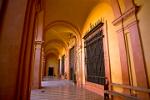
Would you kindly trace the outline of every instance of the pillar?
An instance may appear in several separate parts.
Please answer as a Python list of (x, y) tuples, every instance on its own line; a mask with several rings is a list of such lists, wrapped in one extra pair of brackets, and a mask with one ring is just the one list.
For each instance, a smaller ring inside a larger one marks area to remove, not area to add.
[(85, 50), (84, 45), (84, 40), (82, 38), (81, 43), (81, 47), (80, 45), (81, 53), (81, 61), (82, 75), (82, 85), (85, 85), (86, 79), (86, 70), (85, 66), (86, 68), (85, 63), (85, 52), (84, 48)]
[(115, 17), (117, 18), (121, 16), (121, 11), (119, 5), (118, 0), (111, 0), (112, 6), (114, 13)]
[(41, 56), (42, 54), (41, 63), (41, 70), (42, 68), (41, 73), (41, 78), (42, 80), (45, 75), (44, 72), (45, 74), (45, 54), (43, 46), (42, 48), (42, 52)]
[[(76, 73), (76, 81), (77, 81), (77, 84), (78, 86), (82, 86), (83, 83), (83, 69), (82, 68), (83, 66), (82, 66), (82, 62), (81, 62), (82, 61), (82, 46), (81, 43), (77, 45), (77, 43), (76, 43), (76, 46), (75, 46), (75, 54), (76, 56), (75, 56), (75, 73)], [(76, 41), (77, 42), (77, 41)]]
[(126, 10), (127, 10), (131, 9), (134, 5), (133, 1), (134, 2), (133, 0), (124, 0), (126, 8)]
[(67, 48), (65, 58), (65, 67), (64, 67), (66, 75), (67, 75), (67, 77), (68, 81), (70, 77), (69, 66), (69, 48)]
[(46, 76), (46, 60), (44, 56), (43, 63), (43, 77)]
[[(123, 29), (119, 29), (121, 30), (117, 31), (118, 38), (119, 42), (119, 46), (120, 58), (121, 63), (122, 75), (123, 84), (126, 85), (130, 85), (129, 81), (129, 79), (130, 81), (129, 76), (128, 61), (126, 47), (125, 39)], [(124, 88), (124, 93), (129, 93), (129, 90)]]
[(43, 11), (39, 11), (37, 14), (36, 20), (35, 33), (36, 34), (35, 37), (35, 49), (34, 53), (33, 57), (34, 56), (33, 71), (32, 87), (34, 89), (40, 88), (41, 86), (41, 79), (42, 71), (41, 73), (42, 69), (42, 51), (43, 37), (43, 21), (44, 21), (43, 19), (44, 13)]
[(33, 29), (34, 31), (34, 26), (35, 20), (34, 22), (36, 10), (35, 9), (35, 0), (15, 0), (15, 2), (11, 0), (0, 0), (3, 1), (0, 10), (0, 59), (0, 80), (1, 78), (0, 87), (0, 100), (29, 100), (30, 96), (30, 82), (31, 62), (32, 58), (30, 55), (32, 54), (33, 48), (33, 42), (34, 34)]
[(60, 66), (59, 64), (60, 68), (59, 67), (60, 70), (59, 72), (61, 76), (62, 74), (62, 55), (60, 58), (60, 64), (59, 62)]
[[(145, 66), (143, 53), (141, 43), (139, 34), (138, 25), (137, 21), (132, 21), (134, 22), (130, 23), (129, 28), (131, 40), (131, 44), (133, 53), (133, 58), (135, 70), (136, 78), (137, 82), (137, 86), (140, 87), (148, 89), (148, 80)], [(150, 98), (148, 93), (138, 92), (138, 95), (141, 100), (149, 100)]]
[(41, 68), (42, 70), (41, 66), (41, 62), (42, 48), (41, 49), (42, 45), (42, 42), (40, 41), (35, 41), (35, 54), (34, 58), (35, 56), (34, 60), (34, 64), (33, 68), (34, 66), (33, 71), (33, 79), (32, 88), (35, 89), (40, 88), (41, 84)]

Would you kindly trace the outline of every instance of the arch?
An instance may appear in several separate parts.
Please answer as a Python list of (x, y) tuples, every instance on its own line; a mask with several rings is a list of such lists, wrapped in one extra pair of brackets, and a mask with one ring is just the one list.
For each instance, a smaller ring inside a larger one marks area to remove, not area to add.
[(52, 39), (54, 40), (48, 40), (50, 41), (46, 42), (44, 46), (46, 47), (50, 44), (52, 43), (56, 43), (63, 46), (65, 49), (66, 51), (67, 49), (67, 44), (61, 40), (57, 39)]
[[(111, 3), (104, 1), (99, 3), (94, 7), (93, 8), (89, 14), (88, 15), (83, 27), (82, 32), (82, 38), (89, 29), (91, 24), (94, 25), (95, 25), (95, 24), (97, 21), (103, 19), (104, 20), (108, 19), (106, 20), (112, 21), (110, 23), (114, 20), (114, 15), (113, 8), (111, 4)], [(101, 9), (101, 13), (100, 11)], [(111, 17), (111, 20), (110, 19)]]
[(56, 56), (58, 59), (59, 57), (56, 53), (52, 52), (48, 53), (48, 55), (46, 56), (46, 60), (50, 57), (52, 56), (50, 55)]
[(80, 30), (73, 24), (67, 21), (63, 20), (56, 20), (52, 22), (47, 25), (44, 29), (44, 33), (45, 35), (47, 31), (51, 28), (58, 25), (63, 25), (67, 27), (73, 31), (75, 33), (73, 33), (76, 37), (77, 40), (80, 40), (81, 36)]
[[(50, 40), (44, 45), (45, 46), (45, 52), (48, 52), (54, 48), (54, 49), (57, 49), (55, 51), (59, 51), (59, 52), (57, 52), (58, 55), (62, 55), (67, 50), (67, 45), (63, 41), (57, 39)], [(54, 50), (53, 50), (54, 51)]]
[(51, 48), (46, 51), (48, 52), (45, 52), (46, 57), (50, 54), (52, 53), (59, 56), (60, 53), (58, 49), (56, 48)]

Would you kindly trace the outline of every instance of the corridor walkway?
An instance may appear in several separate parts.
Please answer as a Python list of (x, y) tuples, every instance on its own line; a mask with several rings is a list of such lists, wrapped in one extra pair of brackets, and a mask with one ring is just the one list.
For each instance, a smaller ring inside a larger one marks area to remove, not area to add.
[(76, 87), (71, 81), (65, 80), (61, 80), (56, 79), (52, 80), (48, 80), (42, 81), (42, 84), (43, 88), (41, 89), (32, 90), (31, 93), (31, 100), (102, 100), (104, 99), (100, 96), (94, 93), (82, 88)]

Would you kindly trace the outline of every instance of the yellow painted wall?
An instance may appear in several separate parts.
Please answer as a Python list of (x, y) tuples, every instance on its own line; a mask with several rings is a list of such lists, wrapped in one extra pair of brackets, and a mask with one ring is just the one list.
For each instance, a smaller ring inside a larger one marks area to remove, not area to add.
[[(91, 11), (91, 12), (88, 17), (84, 26), (83, 33), (84, 33), (89, 29), (90, 25), (90, 23), (92, 24), (96, 22), (99, 18), (104, 18), (105, 21), (106, 21), (107, 20), (108, 32), (108, 38), (109, 46), (110, 60), (111, 74), (112, 82), (117, 83), (122, 83), (122, 80), (121, 67), (119, 54), (118, 41), (116, 30), (117, 30), (116, 27), (115, 28), (112, 24), (113, 19), (114, 21), (114, 17), (112, 9), (110, 5), (106, 3), (102, 3), (98, 5)], [(104, 21), (104, 26), (105, 26), (106, 26), (106, 22), (105, 22)], [(117, 90), (123, 91), (122, 90), (118, 88)], [(105, 27), (104, 28), (105, 32), (106, 31)]]
[(125, 5), (125, 4), (124, 0), (118, 0), (118, 1), (120, 8), (121, 12), (124, 13), (126, 8)]
[(53, 67), (54, 69), (54, 75), (58, 76), (58, 60), (57, 56), (53, 55), (49, 55), (48, 59), (47, 57), (46, 66), (46, 75), (48, 75), (48, 69), (49, 67)]
[(139, 26), (141, 34), (140, 33), (143, 47), (144, 54), (146, 65), (148, 75), (149, 83), (150, 86), (150, 9), (149, 11), (150, 7), (150, 0), (135, 0), (135, 3), (140, 6), (140, 9), (137, 16), (139, 21)]

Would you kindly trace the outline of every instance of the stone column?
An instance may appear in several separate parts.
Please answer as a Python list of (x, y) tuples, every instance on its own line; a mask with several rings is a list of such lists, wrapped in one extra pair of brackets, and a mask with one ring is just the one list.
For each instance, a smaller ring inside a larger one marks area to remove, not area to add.
[(43, 76), (46, 76), (46, 60), (44, 56), (43, 63)]
[(42, 49), (41, 46), (42, 48), (42, 41), (35, 41), (35, 50), (34, 63), (33, 74), (33, 78), (32, 87), (33, 89), (40, 88), (41, 84), (41, 59), (42, 51), (41, 53)]
[(85, 50), (84, 45), (84, 41), (83, 39), (80, 47), (81, 49), (81, 61), (82, 75), (82, 85), (85, 85), (86, 77), (86, 69), (85, 66), (86, 68), (85, 61), (85, 52), (84, 48)]
[(67, 75), (67, 77), (68, 81), (70, 77), (69, 66), (69, 48), (67, 48), (65, 58), (65, 67), (64, 67), (66, 75)]
[(76, 77), (77, 81), (77, 85), (80, 86), (81, 86), (83, 82), (82, 78), (83, 80), (83, 75), (82, 74), (83, 72), (82, 67), (81, 58), (82, 54), (80, 53), (82, 52), (81, 49), (82, 51), (81, 46), (78, 45), (77, 49), (76, 50), (76, 59), (75, 57), (76, 61), (76, 73), (77, 77), (76, 75), (77, 79)]
[(0, 0), (0, 2), (3, 1), (2, 7), (3, 9), (0, 8), (0, 58), (0, 80), (1, 78), (0, 87), (0, 100), (29, 100), (30, 96), (30, 84), (31, 58), (33, 57), (29, 56), (32, 54), (32, 42), (34, 34), (33, 33), (34, 28), (35, 8), (35, 0), (15, 0), (15, 2), (11, 0)]
[(45, 75), (44, 76), (45, 66), (45, 57), (44, 48), (42, 46), (42, 52), (41, 57), (42, 55), (41, 62), (41, 70), (42, 68), (41, 73), (41, 80)]
[[(139, 34), (138, 25), (137, 21), (133, 21), (133, 22), (129, 24), (130, 36), (131, 43), (133, 54), (133, 58), (136, 76), (137, 82), (137, 86), (140, 87), (148, 89), (148, 80), (146, 70), (144, 61), (144, 57), (142, 49), (142, 47)], [(140, 92), (138, 92), (138, 95), (141, 100), (149, 100), (150, 97), (148, 93)]]
[(41, 78), (42, 74), (41, 69), (42, 71), (41, 67), (42, 69), (42, 63), (41, 65), (42, 61), (42, 50), (43, 36), (43, 19), (44, 13), (43, 11), (39, 11), (36, 18), (35, 33), (35, 47), (34, 56), (33, 71), (32, 87), (33, 89), (38, 88), (40, 88), (41, 82)]
[[(123, 29), (121, 29), (118, 31), (117, 32), (119, 42), (119, 46), (120, 58), (122, 73), (122, 76), (123, 84), (128, 85), (130, 85), (129, 80), (130, 80), (129, 77), (128, 64), (126, 47), (124, 34)], [(129, 90), (128, 89), (124, 89), (124, 93), (129, 93)]]
[(60, 57), (60, 66), (59, 64), (60, 68), (59, 67), (60, 71), (61, 72), (59, 72), (61, 76), (62, 74), (62, 57)]

